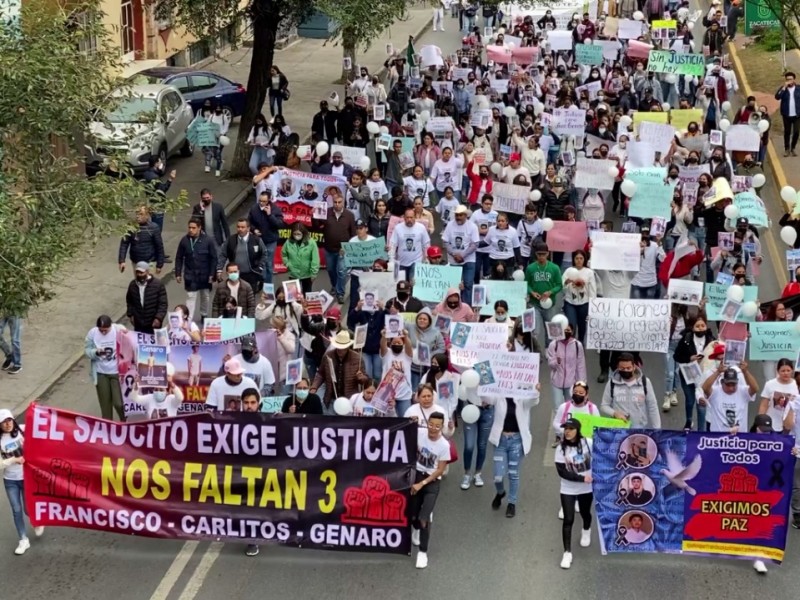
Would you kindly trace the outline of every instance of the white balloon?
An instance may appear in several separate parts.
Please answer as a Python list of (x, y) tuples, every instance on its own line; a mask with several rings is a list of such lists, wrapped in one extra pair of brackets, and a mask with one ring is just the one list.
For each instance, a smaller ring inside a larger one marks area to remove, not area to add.
[(540, 190), (532, 190), (529, 195), (529, 198), (534, 202), (538, 202), (541, 198), (542, 196)]
[(459, 384), (458, 389), (458, 398), (463, 400), (467, 398), (468, 396), (468, 390), (463, 384)]
[(740, 212), (738, 207), (734, 204), (730, 204), (724, 208), (724, 214), (727, 219), (736, 219), (739, 215)]
[(794, 203), (797, 198), (797, 194), (796, 190), (792, 187), (787, 185), (781, 188), (780, 195), (783, 200), (788, 203)]
[(389, 128), (386, 126), (380, 126), (379, 133), (384, 134), (388, 134), (389, 132)]
[(516, 109), (512, 106), (508, 106), (504, 108), (503, 113), (507, 118), (512, 118), (517, 114)]
[(224, 135), (220, 135), (219, 140), (219, 142), (220, 146), (225, 147), (229, 145), (230, 143), (230, 139), (228, 136)]
[(490, 168), (491, 172), (498, 176), (502, 170), (502, 165), (496, 162), (491, 164)]
[(323, 156), (327, 154), (329, 150), (329, 145), (328, 143), (324, 141), (320, 141), (316, 146), (316, 154), (319, 156)]
[(732, 285), (728, 288), (727, 295), (727, 299), (737, 302), (741, 302), (744, 297), (744, 288), (739, 285)]
[(577, 269), (573, 267), (569, 267), (564, 271), (563, 276), (564, 279), (574, 279), (578, 277), (579, 273)]
[(380, 131), (380, 126), (377, 122), (373, 121), (371, 121), (367, 123), (366, 128), (369, 133), (374, 135), (379, 133)]
[(167, 376), (170, 377), (174, 376), (175, 372), (175, 368), (173, 364), (169, 362), (168, 361), (166, 365), (167, 371)]
[(619, 177), (619, 169), (616, 167), (611, 166), (613, 167), (609, 167), (608, 172), (609, 176), (615, 178)]
[(583, 43), (586, 45), (592, 45), (593, 43), (593, 42), (592, 38), (586, 38)]
[(719, 123), (719, 129), (724, 132), (728, 130), (731, 126), (731, 122), (727, 119), (721, 119)]
[(633, 181), (625, 179), (621, 184), (620, 188), (623, 194), (628, 197), (633, 197), (636, 191), (636, 185)]
[(463, 407), (461, 414), (461, 417), (464, 423), (469, 424), (475, 423), (479, 420), (480, 416), (480, 411), (479, 407), (474, 404), (469, 404)]
[(759, 121), (757, 126), (760, 133), (765, 133), (770, 127), (770, 122), (764, 119)]
[(525, 279), (525, 275), (523, 270), (521, 269), (516, 269), (512, 274), (512, 280), (517, 281), (522, 281)]
[(752, 180), (752, 184), (754, 188), (759, 188), (765, 185), (766, 179), (764, 175), (760, 173), (754, 175)]
[(565, 315), (561, 314), (559, 314), (554, 316), (551, 320), (552, 323), (556, 323), (561, 325), (562, 327), (566, 327), (569, 323), (568, 319)]
[(619, 121), (619, 125), (626, 129), (629, 128), (632, 123), (632, 118), (626, 115), (623, 115), (620, 119)]
[(553, 302), (551, 298), (545, 298), (547, 299), (540, 300), (540, 305), (544, 310), (548, 310), (553, 306)]
[(542, 229), (546, 232), (548, 232), (553, 229), (554, 225), (554, 221), (550, 218), (545, 218), (543, 219), (542, 220)]
[(362, 156), (359, 160), (359, 165), (362, 171), (366, 171), (370, 168), (371, 164), (371, 161), (369, 156), (365, 155), (366, 156)]
[(758, 310), (758, 306), (755, 301), (750, 301), (744, 303), (741, 308), (740, 312), (741, 316), (748, 318), (754, 317)]
[(730, 101), (724, 101), (721, 105), (722, 110), (725, 112), (727, 112), (731, 110), (731, 105)]
[(669, 103), (665, 102), (661, 104), (663, 112), (667, 112), (670, 111), (671, 107), (671, 106)]
[(536, 101), (535, 102), (533, 106), (535, 115), (538, 116), (544, 111), (545, 107), (543, 103)]
[(507, 45), (508, 48), (512, 50), (515, 48), (516, 48), (516, 44), (513, 42), (509, 42)]
[(335, 413), (340, 416), (345, 416), (350, 414), (352, 410), (351, 404), (348, 398), (340, 397), (335, 400), (333, 406)]
[(789, 246), (793, 246), (797, 238), (797, 231), (792, 227), (787, 225), (782, 228), (780, 234), (781, 239)]
[(665, 80), (668, 84), (673, 85), (677, 82), (677, 77), (674, 73), (670, 73), (665, 75)]
[(633, 19), (638, 21), (642, 21), (644, 20), (644, 16), (643, 12), (639, 11), (635, 11), (633, 14)]
[(299, 146), (296, 151), (296, 156), (302, 160), (303, 160), (310, 150), (310, 146), (306, 145), (307, 146)]
[(687, 24), (687, 28), (691, 31), (694, 29), (695, 23), (691, 21)]
[(431, 116), (430, 112), (427, 110), (423, 110), (419, 115), (420, 120), (424, 123), (426, 123), (430, 120)]
[(461, 382), (468, 390), (471, 388), (475, 388), (479, 385), (480, 377), (478, 373), (473, 369), (468, 369), (461, 374)]

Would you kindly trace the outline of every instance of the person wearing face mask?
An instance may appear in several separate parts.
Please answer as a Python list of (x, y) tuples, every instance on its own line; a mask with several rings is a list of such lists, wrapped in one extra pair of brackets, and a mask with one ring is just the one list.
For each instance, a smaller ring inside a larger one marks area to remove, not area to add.
[[(146, 333), (153, 333), (154, 329), (162, 327), (168, 308), (168, 301), (166, 289), (161, 280), (154, 277), (150, 274), (150, 264), (140, 260), (135, 267), (135, 277), (129, 284), (126, 295), (127, 315), (135, 331)], [(21, 356), (14, 356), (14, 366), (19, 366), (21, 371)]]
[(641, 252), (641, 260), (640, 269), (631, 281), (631, 288), (630, 297), (633, 299), (656, 299), (660, 291), (660, 285), (657, 276), (656, 261), (664, 262), (666, 254), (660, 243), (653, 242), (649, 234), (649, 230), (642, 229)]
[(463, 79), (458, 79), (455, 83), (453, 91), (453, 102), (455, 109), (454, 119), (457, 123), (460, 119), (460, 118), (470, 113), (471, 101), (471, 95), (469, 91), (467, 91), (465, 83)]
[(118, 414), (120, 421), (126, 421), (120, 385), (117, 355), (117, 333), (126, 333), (127, 329), (120, 325), (113, 323), (110, 317), (106, 315), (100, 315), (96, 322), (96, 326), (87, 333), (84, 342), (84, 353), (90, 361), (91, 370), (90, 375), (96, 390), (102, 418), (112, 421), (114, 409)]
[[(699, 315), (691, 325), (688, 324), (675, 349), (673, 357), (678, 366), (693, 363), (701, 363), (709, 346), (713, 344), (715, 340), (712, 332), (708, 329), (708, 325), (704, 316)], [(683, 370), (679, 370), (681, 387), (683, 392), (684, 398), (686, 417), (684, 429), (688, 430), (692, 428), (695, 405), (697, 406), (697, 419), (696, 423), (698, 431), (704, 431), (706, 423), (706, 407), (697, 402), (697, 389), (696, 382), (687, 380), (684, 375)]]
[(275, 292), (275, 296), (274, 300), (268, 299), (267, 295), (262, 293), (260, 300), (255, 310), (255, 318), (261, 321), (266, 320), (270, 323), (273, 316), (279, 316), (285, 319), (288, 325), (296, 335), (300, 336), (303, 331), (301, 324), (301, 320), (303, 316), (303, 306), (297, 302), (286, 302), (284, 289), (281, 285)]
[(326, 311), (325, 315), (313, 315), (303, 314), (300, 319), (301, 327), (300, 339), (303, 352), (304, 364), (311, 379), (315, 377), (319, 367), (330, 347), (330, 343), (340, 328), (341, 312), (338, 306), (333, 306)]
[(372, 311), (363, 310), (363, 300), (359, 300), (349, 309), (347, 324), (348, 328), (355, 331), (356, 327), (362, 325), (367, 325), (367, 332), (364, 346), (361, 351), (366, 375), (371, 379), (380, 380), (382, 372), (383, 363), (380, 354), (380, 347), (381, 333), (385, 326), (385, 314), (384, 305), (378, 300), (376, 304), (378, 310)]
[(319, 251), (315, 240), (311, 238), (309, 232), (302, 223), (295, 222), (292, 226), (289, 240), (283, 244), (281, 255), (283, 264), (286, 266), (290, 279), (300, 279), (303, 294), (311, 293), (313, 282), (320, 270)]
[(162, 235), (160, 229), (151, 219), (150, 207), (143, 205), (136, 208), (135, 219), (135, 228), (122, 237), (119, 248), (118, 261), (120, 272), (124, 272), (126, 265), (125, 259), (130, 253), (130, 260), (134, 265), (141, 261), (156, 264), (156, 274), (160, 275), (161, 270), (166, 262)]
[(422, 343), (427, 345), (429, 349), (429, 357), (445, 351), (445, 343), (441, 332), (434, 325), (433, 316), (431, 310), (426, 307), (419, 311), (415, 318), (415, 324), (406, 331), (413, 351), (411, 370), (411, 384), (413, 389), (416, 389), (421, 379), (423, 374), (429, 368), (419, 361), (418, 352), (419, 344)]
[[(747, 152), (742, 158), (742, 161), (738, 163), (734, 172), (736, 176), (748, 177), (752, 178), (756, 175), (761, 174), (763, 175), (763, 170), (761, 166), (757, 165), (752, 154)], [(757, 191), (761, 188), (753, 188)]]
[(613, 372), (604, 390), (601, 405), (601, 411), (604, 415), (626, 421), (630, 423), (631, 428), (642, 428), (661, 429), (661, 421), (658, 403), (652, 383), (636, 365), (633, 355), (627, 352), (622, 352), (617, 361), (617, 367)]
[(206, 104), (198, 114), (197, 118), (213, 124), (217, 126), (216, 136), (217, 145), (202, 148), (205, 159), (204, 171), (208, 173), (211, 169), (212, 162), (215, 163), (215, 176), (219, 177), (221, 175), (223, 146), (219, 143), (220, 136), (227, 136), (230, 127), (231, 117), (229, 114), (225, 114), (221, 105), (217, 105), (212, 108), (210, 101), (206, 101)]
[[(586, 381), (586, 368), (584, 348), (580, 341), (573, 337), (573, 326), (568, 324), (564, 329), (564, 340), (552, 340), (547, 347), (546, 355), (551, 374), (551, 381), (554, 407), (557, 411), (561, 405), (570, 398), (574, 384), (578, 381)], [(557, 435), (556, 444), (561, 440)]]
[(450, 318), (452, 322), (472, 322), (478, 319), (479, 313), (475, 312), (467, 303), (461, 301), (460, 292), (457, 288), (449, 288), (445, 294), (443, 300), (433, 310), (433, 314), (436, 316), (442, 315)]
[(321, 360), (310, 389), (311, 393), (316, 393), (324, 384), (325, 390), (323, 397), (324, 414), (334, 415), (333, 402), (337, 397), (350, 397), (358, 391), (359, 387), (365, 384), (369, 379), (364, 372), (363, 362), (359, 352), (352, 350), (353, 343), (349, 331), (342, 330), (337, 332), (330, 343), (331, 350), (327, 352)]
[(409, 281), (404, 280), (397, 282), (395, 297), (387, 300), (385, 309), (388, 314), (407, 313), (419, 313), (424, 307), (423, 303), (417, 298), (412, 296), (412, 289)]
[[(255, 338), (249, 336), (242, 341), (240, 353), (231, 358), (238, 360), (245, 370), (245, 375), (254, 381), (261, 397), (272, 396), (275, 390), (276, 378), (270, 361), (259, 352)], [(274, 317), (272, 321), (274, 328), (279, 331), (278, 342), (279, 372), (284, 373), (287, 358), (282, 345), (281, 334), (286, 329), (286, 322), (280, 317)], [(275, 322), (282, 322), (282, 329), (275, 326)], [(288, 358), (294, 358), (294, 354)]]
[(282, 413), (291, 414), (299, 414), (320, 415), (324, 414), (322, 401), (318, 395), (310, 392), (310, 381), (306, 378), (302, 378), (293, 388), (289, 395), (284, 401), (281, 410)]
[(286, 384), (286, 366), (288, 362), (296, 357), (298, 348), (297, 338), (293, 331), (288, 327), (286, 321), (281, 317), (275, 315), (272, 319), (271, 325), (276, 334), (277, 364), (278, 372), (276, 388), (281, 389), (283, 393), (289, 393), (290, 386)]
[(800, 135), (800, 89), (796, 84), (796, 77), (794, 72), (786, 72), (784, 75), (785, 82), (777, 91), (775, 95), (775, 99), (780, 101), (780, 112), (783, 123), (784, 139), (784, 157), (793, 156), (797, 156), (796, 151), (797, 142)]
[(214, 296), (212, 306), (212, 317), (215, 318), (221, 316), (225, 302), (228, 297), (232, 297), (236, 299), (237, 306), (242, 308), (242, 316), (250, 318), (254, 318), (255, 314), (255, 297), (254, 292), (250, 284), (240, 278), (239, 266), (235, 263), (229, 263), (226, 267), (227, 280), (217, 286)]
[[(566, 421), (573, 418), (577, 414), (585, 414), (595, 416), (600, 416), (599, 408), (590, 400), (588, 383), (584, 381), (576, 381), (572, 388), (570, 398), (556, 409), (552, 423), (552, 427), (557, 439), (563, 439), (563, 426)], [(563, 509), (560, 509), (558, 518), (563, 519)]]
[(407, 411), (411, 406), (411, 399), (413, 394), (412, 375), (411, 369), (414, 351), (408, 331), (404, 329), (398, 337), (388, 338), (385, 328), (381, 333), (380, 351), (382, 362), (381, 381), (399, 374), (399, 382), (395, 385), (394, 394), (395, 405), (397, 414), (406, 416)]
[(130, 395), (130, 402), (135, 405), (143, 405), (146, 419), (157, 419), (178, 416), (178, 411), (184, 399), (180, 386), (176, 385), (173, 380), (174, 375), (167, 375), (167, 388), (155, 388), (148, 394), (141, 394), (139, 390), (139, 382), (135, 382)]
[(223, 411), (227, 405), (230, 398), (240, 399), (243, 391), (249, 388), (257, 388), (255, 381), (248, 377), (244, 376), (245, 371), (240, 362), (234, 359), (228, 359), (224, 365), (224, 373), (213, 380), (208, 389), (207, 396), (205, 405), (209, 411)]
[(312, 119), (311, 131), (316, 141), (326, 141), (330, 144), (334, 143), (338, 140), (337, 126), (339, 114), (338, 110), (329, 111), (329, 105), (327, 100), (322, 100), (319, 105), (320, 111), (316, 113)]
[(497, 323), (505, 323), (509, 328), (509, 340), (510, 338), (515, 326), (515, 319), (509, 316), (508, 309), (509, 311), (508, 303), (504, 300), (497, 300), (494, 304), (494, 314), (484, 322)]

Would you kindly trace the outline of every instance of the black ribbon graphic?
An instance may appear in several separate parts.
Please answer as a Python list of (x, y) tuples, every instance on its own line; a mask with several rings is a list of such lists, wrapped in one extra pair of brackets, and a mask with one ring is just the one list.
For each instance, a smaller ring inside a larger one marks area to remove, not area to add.
[(784, 468), (784, 463), (781, 459), (777, 459), (772, 462), (770, 467), (772, 474), (772, 476), (767, 484), (771, 487), (776, 487), (780, 488), (784, 486), (784, 480), (782, 475)]
[(618, 491), (618, 497), (616, 501), (615, 502), (616, 505), (626, 505), (627, 503), (626, 497), (627, 497), (628, 492), (627, 490), (623, 488), (619, 488)]
[(617, 538), (615, 544), (619, 546), (629, 546), (629, 541), (625, 537), (628, 529), (624, 526), (620, 526), (617, 531)]
[(616, 470), (628, 470), (629, 466), (626, 461), (628, 454), (624, 451), (620, 451), (618, 455), (618, 462), (616, 466)]

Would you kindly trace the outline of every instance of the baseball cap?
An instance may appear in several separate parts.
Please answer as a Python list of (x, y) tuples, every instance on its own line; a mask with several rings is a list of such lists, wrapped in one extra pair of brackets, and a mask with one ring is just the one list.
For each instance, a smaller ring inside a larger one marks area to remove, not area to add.
[(333, 306), (327, 310), (325, 316), (328, 318), (333, 318), (339, 320), (341, 319), (341, 309), (337, 306)]
[(14, 419), (13, 413), (10, 410), (6, 409), (0, 409), (0, 423), (9, 419)]
[(361, 219), (358, 219), (356, 222), (356, 226), (357, 228), (362, 227), (367, 227), (367, 226), (366, 222)]
[(736, 225), (737, 227), (741, 226), (745, 226), (745, 227), (749, 226), (749, 222), (748, 218), (744, 217), (739, 217), (736, 221)]
[(441, 248), (437, 246), (430, 246), (427, 250), (427, 254), (428, 258), (441, 258), (442, 254)]
[(553, 182), (553, 186), (564, 186), (565, 182), (564, 178), (560, 176), (558, 176), (554, 178)]
[(397, 282), (396, 290), (399, 291), (410, 291), (411, 287), (409, 282), (405, 280)]
[(135, 268), (136, 271), (146, 272), (149, 271), (150, 267), (149, 263), (145, 261), (140, 261), (136, 263)]
[(739, 380), (737, 371), (733, 368), (729, 368), (724, 371), (722, 378), (722, 383), (738, 383)]
[(715, 343), (709, 356), (710, 359), (716, 359), (720, 358), (724, 356), (725, 348), (725, 344), (722, 342), (715, 342)]
[(225, 372), (232, 375), (236, 375), (243, 374), (244, 370), (240, 363), (237, 359), (229, 359), (225, 364)]
[(252, 351), (257, 350), (257, 346), (255, 340), (251, 338), (247, 338), (242, 341), (241, 348), (243, 350), (248, 350)]
[(568, 418), (561, 424), (561, 428), (571, 428), (577, 430), (579, 433), (581, 429), (581, 424), (578, 420), (573, 418)]
[(521, 159), (521, 154), (519, 153), (511, 153), (509, 157), (509, 161), (520, 161)]
[(755, 418), (752, 426), (750, 430), (751, 433), (759, 432), (762, 433), (774, 433), (773, 423), (771, 417), (767, 414), (758, 414)]

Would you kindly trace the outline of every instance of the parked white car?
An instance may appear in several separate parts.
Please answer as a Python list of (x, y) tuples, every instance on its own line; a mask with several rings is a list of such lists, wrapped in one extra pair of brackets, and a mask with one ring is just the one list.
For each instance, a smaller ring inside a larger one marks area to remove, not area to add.
[(161, 84), (149, 84), (128, 87), (114, 91), (114, 96), (121, 99), (113, 111), (91, 123), (87, 147), (87, 172), (95, 172), (104, 170), (109, 154), (122, 153), (133, 172), (139, 175), (146, 170), (151, 156), (158, 156), (166, 166), (168, 158), (179, 152), (183, 156), (191, 156), (193, 148), (186, 138), (186, 132), (194, 117), (192, 108), (175, 87)]

